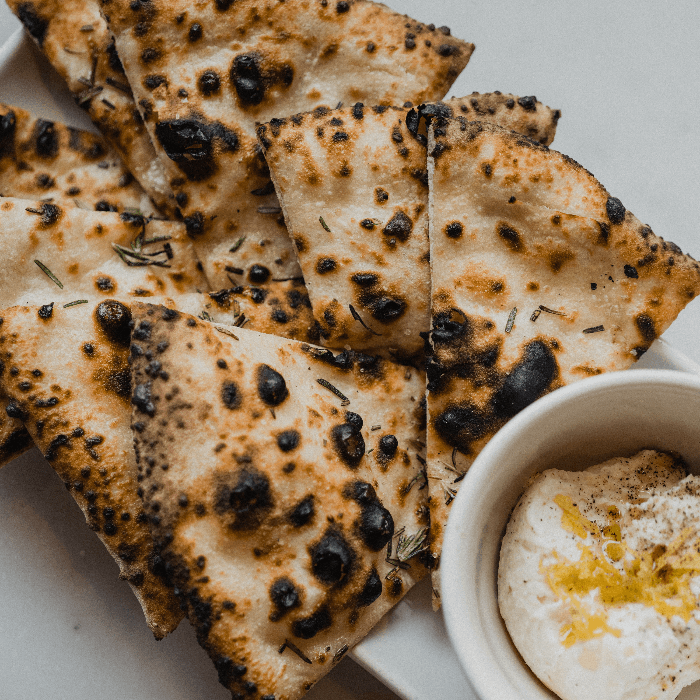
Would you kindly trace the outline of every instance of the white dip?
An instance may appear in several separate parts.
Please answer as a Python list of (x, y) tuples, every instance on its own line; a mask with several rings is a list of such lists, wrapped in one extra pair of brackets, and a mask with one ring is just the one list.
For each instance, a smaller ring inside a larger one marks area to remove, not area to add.
[(670, 456), (646, 450), (629, 459), (615, 459), (582, 472), (550, 470), (536, 476), (514, 510), (502, 543), (498, 580), (500, 613), (519, 652), (538, 678), (564, 700), (645, 700), (675, 698), (683, 687), (700, 678), (700, 477), (688, 476)]

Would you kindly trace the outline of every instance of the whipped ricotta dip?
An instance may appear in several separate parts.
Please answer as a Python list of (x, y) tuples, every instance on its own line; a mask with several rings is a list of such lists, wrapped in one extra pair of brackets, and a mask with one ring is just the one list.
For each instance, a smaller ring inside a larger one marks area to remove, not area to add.
[(526, 663), (543, 683), (564, 700), (647, 700), (677, 697), (683, 687), (700, 678), (700, 477), (687, 476), (681, 462), (668, 454), (645, 450), (630, 458), (615, 459), (579, 472), (552, 469), (535, 476), (513, 511), (501, 547), (498, 581), (499, 608), (511, 638)]

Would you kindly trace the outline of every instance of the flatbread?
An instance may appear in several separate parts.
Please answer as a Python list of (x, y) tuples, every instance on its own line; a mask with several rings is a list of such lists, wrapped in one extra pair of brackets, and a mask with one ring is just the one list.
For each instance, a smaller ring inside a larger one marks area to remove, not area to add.
[(394, 104), (440, 99), (469, 60), (474, 45), (450, 37), (448, 28), (434, 29), (367, 0), (293, 0), (283, 3), (270, 0), (227, 0), (195, 6), (184, 0), (152, 0), (137, 7), (128, 0), (110, 0), (103, 5), (118, 50), (141, 111), (213, 288), (230, 286), (230, 268), (244, 269), (245, 276), (234, 277), (234, 283), (261, 282), (261, 277), (297, 277), (299, 270), (255, 135), (255, 123), (316, 108), (322, 112), (341, 103)]
[(132, 337), (133, 428), (144, 502), (171, 581), (177, 588), (200, 642), (215, 663), (221, 682), (234, 694), (288, 700), (298, 698), (380, 619), (424, 572), (419, 556), (426, 530), (421, 450), (423, 375), (380, 359), (345, 352), (335, 356), (331, 351), (237, 328), (237, 340), (190, 316), (139, 303), (134, 305), (135, 326)]
[(262, 287), (251, 285), (244, 285), (211, 293), (187, 294), (177, 298), (176, 308), (204, 320), (216, 323), (235, 326), (314, 344), (318, 344), (320, 335), (318, 326), (313, 318), (308, 293), (302, 280), (290, 280), (282, 282), (271, 282)]
[[(208, 288), (183, 225), (175, 222), (147, 221), (142, 217), (128, 213), (88, 212), (70, 205), (62, 206), (52, 203), (0, 197), (0, 310), (20, 304), (41, 305), (66, 304), (116, 296), (135, 297), (162, 295), (176, 298), (186, 293)], [(0, 428), (0, 451), (0, 467), (29, 447), (32, 441), (21, 430), (21, 422), (3, 417)], [(132, 242), (162, 238), (160, 242), (141, 245), (141, 259), (133, 257)], [(0, 407), (4, 411), (5, 398), (0, 390)], [(118, 253), (114, 245), (127, 252)]]
[[(428, 366), (428, 471), (431, 494), (431, 549), (437, 565), (448, 510), (464, 473), (490, 437), (512, 416), (543, 394), (586, 377), (631, 366), (668, 327), (685, 305), (700, 292), (700, 265), (672, 243), (664, 241), (645, 226), (576, 161), (530, 140), (490, 124), (438, 118), (433, 122), (429, 147), (431, 180), (432, 354)], [(439, 581), (434, 573), (434, 587), (439, 593)]]
[(141, 604), (148, 623), (156, 638), (161, 638), (176, 627), (182, 615), (177, 601), (158, 576), (160, 561), (154, 549), (147, 520), (137, 493), (138, 481), (130, 427), (129, 325), (130, 315), (127, 307), (112, 299), (100, 302), (69, 307), (17, 307), (0, 311), (0, 389), (11, 399), (8, 411), (12, 416), (23, 420), (33, 440), (60, 477), (82, 510), (91, 529), (95, 531), (119, 566), (120, 578), (128, 582)]
[(107, 211), (131, 211), (147, 216), (161, 216), (147, 194), (126, 168), (118, 155), (105, 139), (95, 134), (70, 127), (60, 123), (35, 117), (25, 110), (12, 106), (0, 104), (0, 195), (29, 199), (39, 199), (64, 205), (72, 204), (83, 209)]
[[(177, 222), (150, 220), (129, 213), (97, 212), (84, 211), (73, 206), (63, 207), (52, 203), (0, 197), (0, 280), (0, 309), (18, 304), (65, 303), (82, 299), (106, 298), (112, 296), (176, 296), (180, 294), (208, 288), (183, 225)], [(140, 253), (132, 250), (132, 242)], [(48, 274), (60, 282), (61, 288)], [(146, 242), (139, 247), (138, 240)]]
[(556, 113), (535, 100), (529, 110), (522, 107), (533, 99), (493, 93), (412, 108), (366, 108), (361, 103), (321, 115), (316, 112), (275, 120), (257, 129), (303, 272), (324, 345), (376, 352), (412, 363), (423, 353), (423, 336), (430, 327), (430, 277), (428, 227), (428, 186), (426, 140), (421, 120), (424, 114), (449, 116), (473, 100), (509, 128), (519, 127), (523, 133), (542, 132), (547, 140), (553, 138), (557, 120)]
[(176, 218), (177, 208), (159, 160), (156, 155), (137, 109), (106, 23), (101, 14), (98, 0), (8, 0), (7, 4), (23, 23), (26, 29), (64, 80), (79, 106), (86, 110), (92, 120), (119, 155), (161, 212), (171, 218)]

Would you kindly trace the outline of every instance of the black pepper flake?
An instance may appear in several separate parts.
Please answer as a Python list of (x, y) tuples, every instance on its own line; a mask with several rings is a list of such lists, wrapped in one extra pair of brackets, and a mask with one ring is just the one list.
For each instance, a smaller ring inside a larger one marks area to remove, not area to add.
[(38, 312), (39, 317), (46, 320), (52, 317), (54, 304), (52, 301), (50, 304), (45, 305), (41, 306)]

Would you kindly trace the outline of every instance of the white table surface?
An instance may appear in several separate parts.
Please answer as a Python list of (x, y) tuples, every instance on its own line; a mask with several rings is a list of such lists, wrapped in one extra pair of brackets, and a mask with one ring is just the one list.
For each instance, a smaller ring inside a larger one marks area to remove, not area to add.
[[(460, 96), (476, 91), (498, 91), (537, 96), (542, 102), (563, 111), (553, 148), (566, 153), (594, 173), (612, 194), (659, 234), (700, 259), (699, 203), (700, 195), (700, 4), (695, 0), (660, 3), (654, 0), (481, 0), (440, 0), (430, 3), (417, 0), (387, 0), (389, 6), (422, 21), (451, 26), (453, 34), (476, 44), (475, 54), (449, 94)], [(394, 700), (398, 697), (348, 658), (306, 696), (311, 700)], [(700, 302), (694, 301), (663, 337), (688, 357), (700, 365)], [(15, 462), (16, 473), (6, 478), (36, 500), (38, 485), (49, 500), (57, 496), (60, 484), (44, 483), (40, 474), (23, 475)], [(88, 529), (75, 553), (62, 553), (79, 569), (84, 556), (109, 557)], [(0, 46), (21, 25), (3, 3), (0, 7)], [(98, 576), (93, 589), (108, 600), (120, 583)], [(11, 93), (0, 83), (0, 100), (27, 106), (37, 98)], [(41, 98), (46, 118), (59, 116), (49, 89)], [(0, 697), (10, 700), (26, 700), (21, 693), (8, 696), (3, 691), (3, 666), (14, 663), (11, 658), (0, 660)], [(25, 524), (28, 538), (41, 536), (48, 525), (45, 521)], [(0, 523), (17, 526), (24, 522), (19, 511), (0, 518)], [(58, 689), (48, 700), (70, 698)]]

